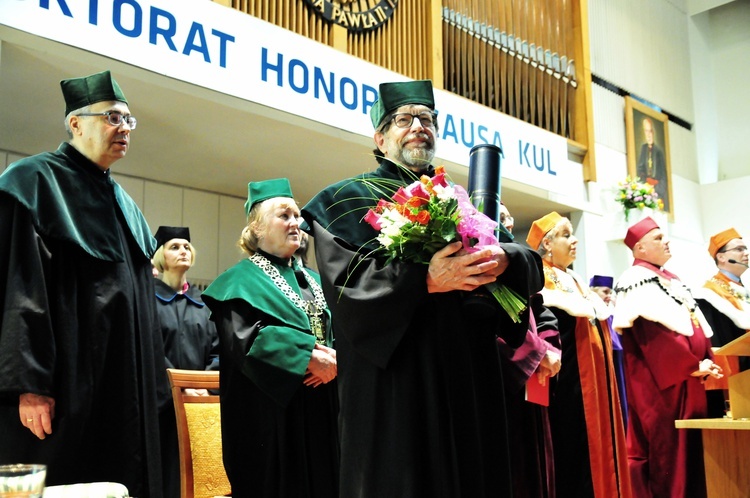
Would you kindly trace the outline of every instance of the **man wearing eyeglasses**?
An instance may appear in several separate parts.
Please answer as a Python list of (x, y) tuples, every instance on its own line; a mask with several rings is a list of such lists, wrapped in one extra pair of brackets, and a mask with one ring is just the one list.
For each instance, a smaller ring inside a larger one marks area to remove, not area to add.
[(65, 126), (70, 138), (55, 151), (28, 157), (10, 165), (0, 177), (0, 441), (0, 464), (26, 462), (47, 464), (47, 485), (114, 480), (127, 486), (132, 497), (161, 497), (161, 483), (157, 396), (163, 395), (165, 371), (163, 346), (157, 324), (150, 259), (156, 247), (150, 230), (138, 206), (110, 176), (110, 166), (126, 155), (136, 123), (123, 92), (108, 70), (89, 76), (64, 80), (60, 83), (66, 104)]
[(341, 467), (339, 496), (363, 498), (443, 496), (447, 498), (512, 495), (502, 380), (495, 337), (501, 335), (512, 348), (522, 344), (528, 328), (528, 311), (523, 312), (521, 323), (514, 324), (503, 311), (492, 317), (477, 317), (464, 311), (464, 293), (500, 277), (521, 295), (530, 296), (541, 289), (543, 282), (540, 258), (517, 244), (502, 245), (502, 250), (462, 254), (460, 242), (450, 244), (435, 254), (427, 265), (395, 260), (387, 264), (377, 252), (376, 230), (361, 219), (380, 198), (391, 198), (398, 188), (415, 182), (421, 175), (434, 176), (433, 162), (439, 130), (431, 81), (381, 83), (379, 98), (370, 110), (378, 169), (325, 188), (302, 209), (308, 232), (314, 237), (316, 256), (333, 319), (339, 365)]
[[(746, 243), (733, 227), (713, 235), (709, 240), (708, 251), (717, 266), (718, 272), (705, 283), (703, 288), (695, 293), (699, 305), (714, 332), (711, 342), (714, 347), (723, 346), (750, 331), (750, 294), (740, 278), (748, 268), (750, 254)], [(719, 391), (709, 391), (709, 416), (720, 417), (724, 415), (723, 393)], [(750, 368), (748, 357), (739, 357), (741, 371)]]

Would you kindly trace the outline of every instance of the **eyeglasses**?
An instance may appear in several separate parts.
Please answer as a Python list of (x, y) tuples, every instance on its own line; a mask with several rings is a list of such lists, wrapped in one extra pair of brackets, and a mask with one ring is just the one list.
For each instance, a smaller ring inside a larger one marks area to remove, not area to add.
[(505, 226), (509, 225), (514, 224), (514, 219), (512, 216), (508, 215), (501, 214), (500, 217), (500, 223)]
[(728, 249), (725, 249), (721, 251), (718, 252), (722, 253), (735, 251), (742, 252), (748, 252), (748, 248), (745, 246), (740, 246), (732, 248)]
[(426, 128), (434, 128), (436, 115), (435, 113), (427, 112), (423, 112), (418, 114), (406, 113), (395, 113), (391, 119), (398, 128), (407, 128), (411, 127), (415, 118), (419, 119), (421, 125)]
[(115, 111), (105, 111), (107, 112), (95, 113), (81, 113), (76, 116), (107, 116), (107, 120), (110, 125), (118, 127), (122, 126), (123, 122), (127, 123), (127, 124), (132, 131), (136, 128), (137, 122), (136, 118), (131, 115), (123, 115), (122, 113)]

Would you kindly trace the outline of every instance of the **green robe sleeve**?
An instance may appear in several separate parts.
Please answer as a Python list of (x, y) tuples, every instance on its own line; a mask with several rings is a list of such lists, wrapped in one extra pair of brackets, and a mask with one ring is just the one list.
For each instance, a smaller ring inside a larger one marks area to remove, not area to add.
[(315, 336), (284, 326), (268, 325), (260, 328), (242, 366), (242, 370), (259, 388), (277, 401), (280, 405), (286, 405), (301, 384), (315, 344)]

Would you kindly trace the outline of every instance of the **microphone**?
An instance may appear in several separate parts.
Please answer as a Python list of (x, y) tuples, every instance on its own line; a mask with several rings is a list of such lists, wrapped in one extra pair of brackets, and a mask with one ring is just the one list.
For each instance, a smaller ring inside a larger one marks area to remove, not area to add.
[(732, 264), (737, 264), (746, 267), (750, 267), (749, 265), (741, 262), (739, 262), (733, 259), (728, 259), (728, 262)]

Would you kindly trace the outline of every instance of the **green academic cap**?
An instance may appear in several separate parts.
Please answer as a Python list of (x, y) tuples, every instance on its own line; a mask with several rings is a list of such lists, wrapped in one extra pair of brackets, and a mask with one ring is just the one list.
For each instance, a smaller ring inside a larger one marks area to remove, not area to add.
[(404, 105), (411, 104), (419, 104), (427, 106), (431, 109), (435, 109), (433, 89), (431, 80), (417, 80), (417, 81), (382, 83), (379, 87), (379, 98), (373, 105), (370, 111), (370, 115), (373, 126), (376, 130), (382, 124), (382, 120), (391, 112)]
[(158, 248), (162, 246), (172, 239), (184, 239), (190, 242), (190, 235), (189, 228), (187, 227), (160, 226), (154, 236), (156, 239)]
[(271, 198), (280, 197), (293, 198), (293, 196), (289, 180), (285, 178), (255, 182), (248, 183), (248, 199), (245, 204), (245, 208), (246, 216), (248, 216), (253, 206), (258, 203)]
[(70, 112), (95, 103), (105, 101), (118, 101), (129, 104), (119, 85), (111, 75), (109, 70), (84, 77), (63, 80), (60, 82), (66, 105), (65, 115), (67, 116)]

